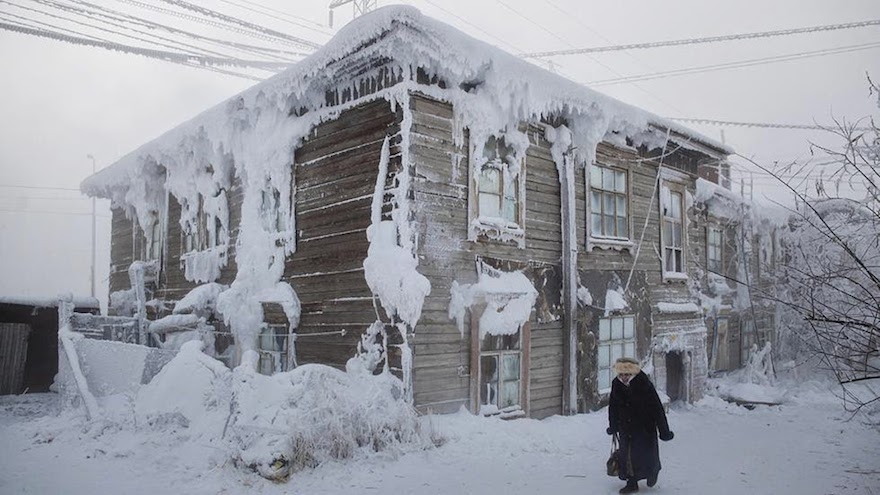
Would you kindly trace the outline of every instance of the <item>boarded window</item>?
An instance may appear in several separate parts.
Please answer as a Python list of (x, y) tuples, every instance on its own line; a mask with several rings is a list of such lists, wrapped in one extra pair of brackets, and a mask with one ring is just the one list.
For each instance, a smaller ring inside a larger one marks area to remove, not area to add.
[(635, 320), (633, 315), (617, 316), (599, 319), (598, 371), (598, 388), (600, 393), (608, 393), (611, 388), (611, 383), (614, 377), (613, 366), (617, 359), (623, 357), (635, 357)]

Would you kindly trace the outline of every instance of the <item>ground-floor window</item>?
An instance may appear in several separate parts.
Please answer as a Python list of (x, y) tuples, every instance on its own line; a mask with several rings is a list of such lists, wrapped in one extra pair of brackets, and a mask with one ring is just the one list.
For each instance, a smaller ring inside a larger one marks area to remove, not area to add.
[(520, 340), (520, 332), (513, 335), (487, 335), (482, 341), (480, 355), (480, 403), (482, 407), (496, 408), (502, 410), (521, 404), (521, 387), (522, 365)]
[(289, 340), (289, 331), (287, 325), (265, 325), (261, 331), (259, 339), (259, 373), (269, 375), (280, 372), (287, 371)]
[(613, 370), (613, 365), (618, 358), (625, 357), (635, 358), (635, 342), (634, 315), (616, 316), (599, 319), (598, 371), (598, 388), (600, 393), (608, 393), (611, 388), (611, 383), (614, 377)]

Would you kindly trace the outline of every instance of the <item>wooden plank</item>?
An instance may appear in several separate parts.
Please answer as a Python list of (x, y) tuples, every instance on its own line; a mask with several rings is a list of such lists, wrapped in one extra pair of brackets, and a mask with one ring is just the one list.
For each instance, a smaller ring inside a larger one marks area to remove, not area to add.
[(27, 359), (28, 339), (31, 329), (29, 325), (21, 323), (5, 323), (0, 323), (0, 395), (18, 394), (23, 391), (25, 366)]

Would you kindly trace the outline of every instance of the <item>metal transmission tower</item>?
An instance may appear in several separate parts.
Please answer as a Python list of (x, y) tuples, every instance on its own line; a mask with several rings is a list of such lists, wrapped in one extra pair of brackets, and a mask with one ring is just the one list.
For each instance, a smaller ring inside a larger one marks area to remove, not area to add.
[(334, 9), (346, 4), (353, 4), (353, 14), (355, 18), (366, 13), (376, 8), (379, 0), (333, 0), (329, 6), (329, 26), (333, 28), (333, 15)]

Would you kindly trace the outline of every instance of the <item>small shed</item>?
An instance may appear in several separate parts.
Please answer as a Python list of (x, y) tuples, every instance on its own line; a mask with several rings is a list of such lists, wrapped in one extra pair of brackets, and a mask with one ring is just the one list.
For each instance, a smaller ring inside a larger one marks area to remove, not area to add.
[[(58, 369), (58, 313), (59, 299), (26, 297), (11, 297), (1, 296), (0, 301), (0, 395), (18, 394), (28, 392), (46, 392), (52, 384)], [(89, 297), (79, 297), (72, 300), (75, 312), (96, 314), (100, 311), (97, 299)]]

